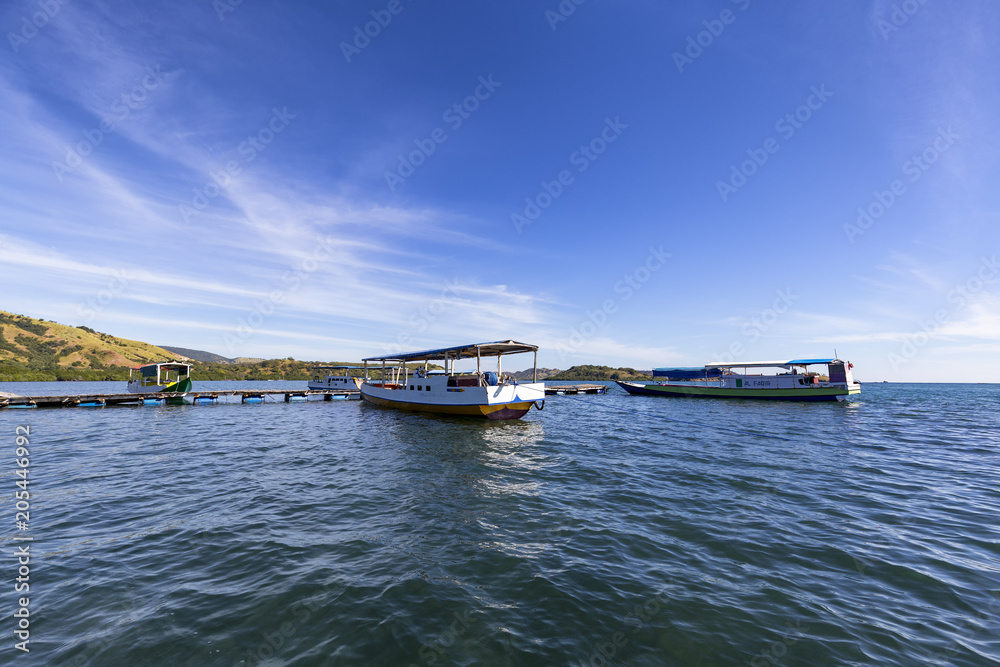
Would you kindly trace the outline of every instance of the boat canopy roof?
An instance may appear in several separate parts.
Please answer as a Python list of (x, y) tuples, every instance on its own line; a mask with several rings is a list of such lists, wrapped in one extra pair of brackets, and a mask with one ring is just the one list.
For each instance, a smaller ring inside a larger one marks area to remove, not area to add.
[(706, 364), (705, 368), (737, 368), (760, 367), (773, 367), (790, 368), (794, 366), (805, 366), (817, 364), (828, 364), (842, 361), (834, 358), (824, 358), (822, 359), (796, 359), (788, 361), (765, 361), (743, 362), (719, 362)]
[(463, 359), (481, 357), (489, 357), (538, 351), (538, 346), (508, 340), (502, 341), (472, 344), (409, 353), (395, 354), (362, 359), (366, 362), (377, 361), (405, 362), (412, 361), (428, 361), (446, 359)]
[(841, 360), (834, 358), (828, 359), (800, 359), (794, 360), (787, 362), (787, 365), (803, 365), (822, 364), (826, 364), (833, 363), (841, 361)]
[(191, 364), (180, 362), (162, 362), (158, 363), (148, 364), (132, 367), (132, 370), (150, 369), (161, 368), (167, 370), (185, 370), (191, 368)]

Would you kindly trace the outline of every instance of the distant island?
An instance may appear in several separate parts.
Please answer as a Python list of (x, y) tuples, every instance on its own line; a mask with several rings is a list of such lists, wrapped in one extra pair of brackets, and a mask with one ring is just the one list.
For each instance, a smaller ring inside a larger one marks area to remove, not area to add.
[[(319, 365), (360, 365), (360, 362), (314, 361), (299, 361), (292, 358), (278, 359), (231, 358), (205, 351), (173, 346), (160, 346), (116, 337), (85, 326), (69, 326), (46, 320), (0, 311), (0, 382), (87, 381), (123, 381), (128, 379), (129, 368), (148, 363), (177, 360), (192, 364), (193, 380), (276, 380), (303, 381), (312, 378), (311, 367)], [(646, 380), (652, 379), (649, 373), (629, 368), (614, 368), (607, 366), (581, 365), (566, 370), (538, 368), (537, 380), (568, 381)], [(521, 381), (532, 381), (533, 369), (506, 372)], [(373, 376), (378, 377), (381, 373), (373, 368)]]
[(639, 371), (632, 368), (623, 367), (618, 369), (607, 366), (579, 365), (545, 378), (551, 381), (631, 381), (652, 380), (651, 372)]

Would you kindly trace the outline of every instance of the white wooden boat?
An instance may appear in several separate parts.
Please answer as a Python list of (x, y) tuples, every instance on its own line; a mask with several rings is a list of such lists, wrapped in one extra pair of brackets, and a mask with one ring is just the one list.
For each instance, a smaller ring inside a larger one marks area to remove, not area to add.
[(312, 390), (337, 389), (355, 391), (359, 390), (362, 382), (362, 378), (350, 376), (351, 370), (358, 371), (363, 370), (364, 366), (317, 366), (312, 368), (314, 376), (308, 383), (308, 388)]
[[(545, 395), (544, 384), (537, 382), (537, 346), (507, 340), (489, 343), (482, 343), (364, 359), (366, 380), (361, 386), (361, 396), (365, 401), (380, 406), (440, 414), (480, 417), (495, 420), (519, 419), (534, 406), (542, 410)], [(502, 372), (501, 357), (528, 352), (534, 353), (534, 370), (532, 383), (522, 383)], [(475, 359), (475, 370), (456, 371), (456, 361)], [(370, 363), (382, 368), (381, 380), (369, 380)], [(483, 362), (496, 357), (496, 371), (483, 371)], [(428, 365), (432, 362), (443, 362), (444, 370), (431, 370)], [(414, 365), (414, 373), (409, 372), (408, 364)]]

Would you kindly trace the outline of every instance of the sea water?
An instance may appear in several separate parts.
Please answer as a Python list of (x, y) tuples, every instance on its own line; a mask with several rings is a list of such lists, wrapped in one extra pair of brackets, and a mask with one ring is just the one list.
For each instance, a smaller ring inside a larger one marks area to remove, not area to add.
[[(351, 401), (239, 404), (0, 410), (0, 580), (0, 665), (987, 665), (1000, 663), (1000, 385), (866, 384), (857, 401), (822, 404), (627, 396), (613, 388), (605, 395), (555, 396), (519, 421), (500, 423), (405, 413)], [(0, 391), (40, 395), (124, 391), (124, 383), (5, 383)], [(195, 388), (304, 388), (305, 383), (195, 383)], [(27, 456), (15, 455), (18, 432)]]

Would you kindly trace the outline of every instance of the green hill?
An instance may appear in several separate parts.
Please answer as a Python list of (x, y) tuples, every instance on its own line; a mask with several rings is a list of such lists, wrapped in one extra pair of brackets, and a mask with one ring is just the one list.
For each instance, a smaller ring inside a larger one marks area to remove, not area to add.
[(580, 365), (545, 378), (549, 381), (611, 381), (616, 380), (631, 381), (652, 380), (652, 375), (626, 367), (616, 369), (608, 366)]
[[(505, 371), (505, 374), (509, 374), (520, 381), (532, 381), (534, 374), (534, 369), (530, 368), (522, 371), (511, 372)], [(539, 381), (550, 378), (550, 377), (562, 372), (559, 369), (537, 368), (537, 378)]]
[(125, 379), (128, 375), (128, 368), (139, 364), (175, 359), (175, 355), (163, 349), (146, 343), (114, 337), (86, 327), (74, 327), (0, 311), (0, 381), (41, 381), (79, 379), (88, 380)]
[[(238, 358), (231, 363), (206, 363), (192, 361), (192, 379), (196, 382), (200, 380), (300, 380), (304, 381), (312, 378), (314, 374), (310, 367), (322, 365), (361, 365), (356, 362), (331, 362), (299, 361), (292, 358), (282, 359), (258, 360), (242, 362)], [(372, 373), (373, 378), (381, 373)]]
[[(312, 376), (311, 366), (319, 365), (361, 365), (357, 362), (316, 362), (298, 361), (291, 358), (266, 360), (241, 358), (229, 360), (217, 355), (176, 347), (168, 349), (99, 332), (85, 326), (74, 327), (0, 311), (0, 382), (77, 380), (96, 381), (129, 379), (129, 368), (146, 363), (181, 360), (192, 364), (192, 380), (309, 380)], [(224, 361), (199, 361), (180, 353), (182, 349), (207, 359), (215, 357)], [(378, 378), (381, 372), (372, 370), (372, 377)]]

